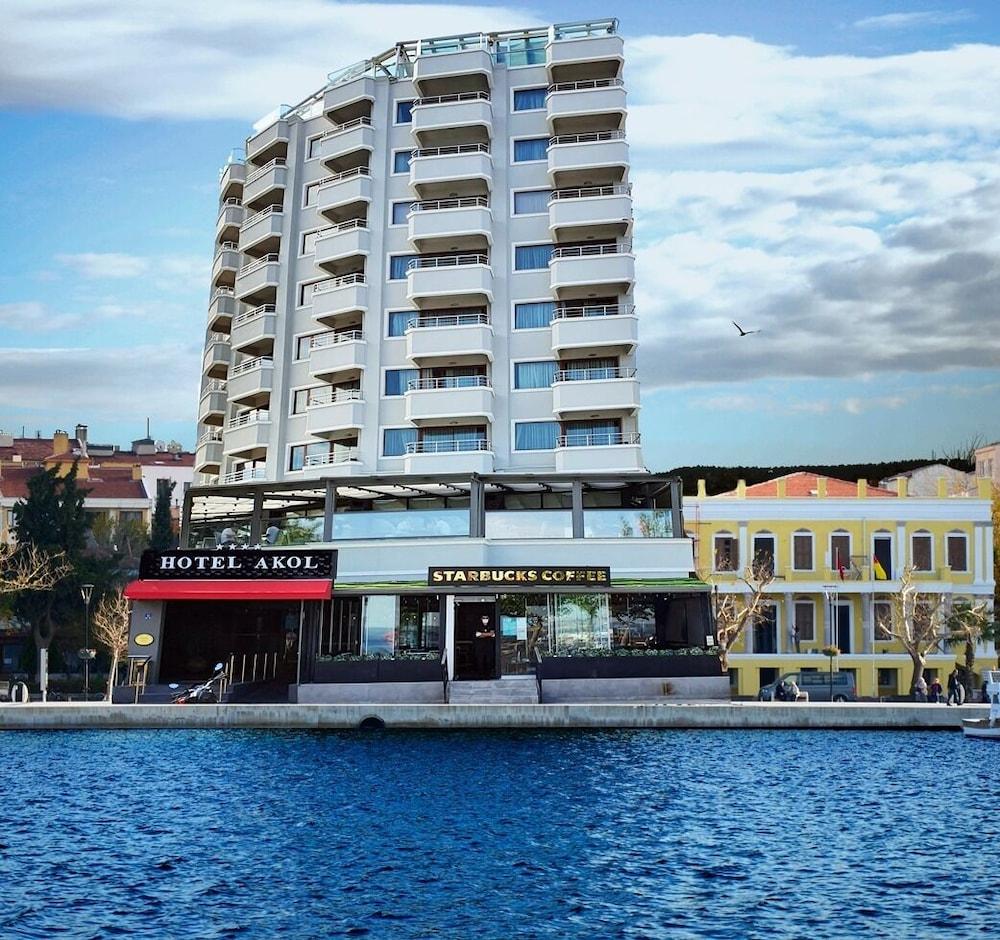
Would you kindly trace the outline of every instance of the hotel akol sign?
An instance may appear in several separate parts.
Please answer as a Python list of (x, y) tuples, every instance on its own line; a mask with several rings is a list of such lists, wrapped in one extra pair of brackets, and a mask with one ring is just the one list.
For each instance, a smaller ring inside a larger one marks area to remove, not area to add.
[(334, 579), (336, 574), (337, 551), (332, 550), (267, 549), (225, 549), (156, 551), (148, 550), (143, 553), (140, 563), (140, 580), (211, 580), (242, 579), (253, 580)]

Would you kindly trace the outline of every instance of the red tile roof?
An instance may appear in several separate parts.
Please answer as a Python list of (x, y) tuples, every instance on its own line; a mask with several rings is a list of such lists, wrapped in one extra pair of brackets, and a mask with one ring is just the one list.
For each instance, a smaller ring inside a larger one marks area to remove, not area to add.
[[(820, 477), (826, 481), (826, 497), (857, 498), (857, 483), (802, 471), (792, 473), (746, 487), (746, 497), (751, 498), (777, 498), (777, 480), (785, 480), (785, 496), (791, 498), (816, 497)], [(869, 497), (884, 498), (898, 496), (894, 491), (869, 485), (866, 492)], [(735, 496), (737, 491), (733, 490), (719, 495), (726, 496)]]
[[(102, 467), (97, 469), (89, 479), (79, 481), (80, 487), (88, 491), (87, 497), (94, 499), (140, 499), (145, 500), (149, 498), (141, 480), (132, 480), (131, 467)], [(7, 467), (0, 470), (0, 497), (20, 499), (28, 496), (27, 480), (40, 470), (36, 467)]]

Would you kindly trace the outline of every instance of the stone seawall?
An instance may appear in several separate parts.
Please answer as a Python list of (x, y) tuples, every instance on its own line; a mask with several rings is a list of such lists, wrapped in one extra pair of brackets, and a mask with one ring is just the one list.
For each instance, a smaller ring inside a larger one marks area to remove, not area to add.
[(669, 704), (428, 705), (275, 704), (177, 705), (116, 705), (97, 703), (0, 704), (0, 730), (253, 728), (264, 729), (354, 729), (366, 724), (394, 729), (556, 729), (589, 728), (873, 730), (959, 730), (963, 718), (987, 717), (988, 707), (980, 705), (949, 707), (922, 704), (705, 702)]

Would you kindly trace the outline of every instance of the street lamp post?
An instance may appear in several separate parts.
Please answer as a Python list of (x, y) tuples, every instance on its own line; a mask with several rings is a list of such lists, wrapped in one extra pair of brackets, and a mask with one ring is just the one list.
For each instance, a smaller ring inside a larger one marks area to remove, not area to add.
[(839, 597), (839, 586), (835, 585), (824, 585), (823, 589), (825, 598), (827, 602), (827, 622), (829, 626), (829, 642), (826, 650), (829, 657), (829, 685), (830, 701), (833, 702), (833, 669), (834, 649), (839, 653), (837, 630), (837, 612)]
[(81, 584), (81, 594), (85, 607), (85, 644), (83, 649), (79, 651), (81, 656), (84, 660), (85, 678), (84, 693), (85, 701), (89, 701), (89, 675), (90, 663), (96, 652), (90, 648), (89, 639), (89, 608), (94, 587), (93, 583)]

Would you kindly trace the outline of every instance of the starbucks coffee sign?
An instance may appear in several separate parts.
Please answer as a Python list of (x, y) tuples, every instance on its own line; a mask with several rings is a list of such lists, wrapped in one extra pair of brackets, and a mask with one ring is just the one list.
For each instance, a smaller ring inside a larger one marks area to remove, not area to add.
[(259, 580), (300, 579), (333, 579), (336, 574), (336, 550), (264, 549), (230, 549), (180, 550), (159, 552), (150, 550), (143, 553), (140, 564), (140, 579), (145, 580), (169, 580), (173, 579), (198, 580), (246, 579)]
[(545, 566), (541, 567), (471, 567), (454, 568), (434, 567), (428, 569), (428, 584), (433, 585), (481, 585), (526, 586), (530, 585), (543, 586), (557, 585), (562, 586), (610, 586), (610, 567), (561, 567)]

